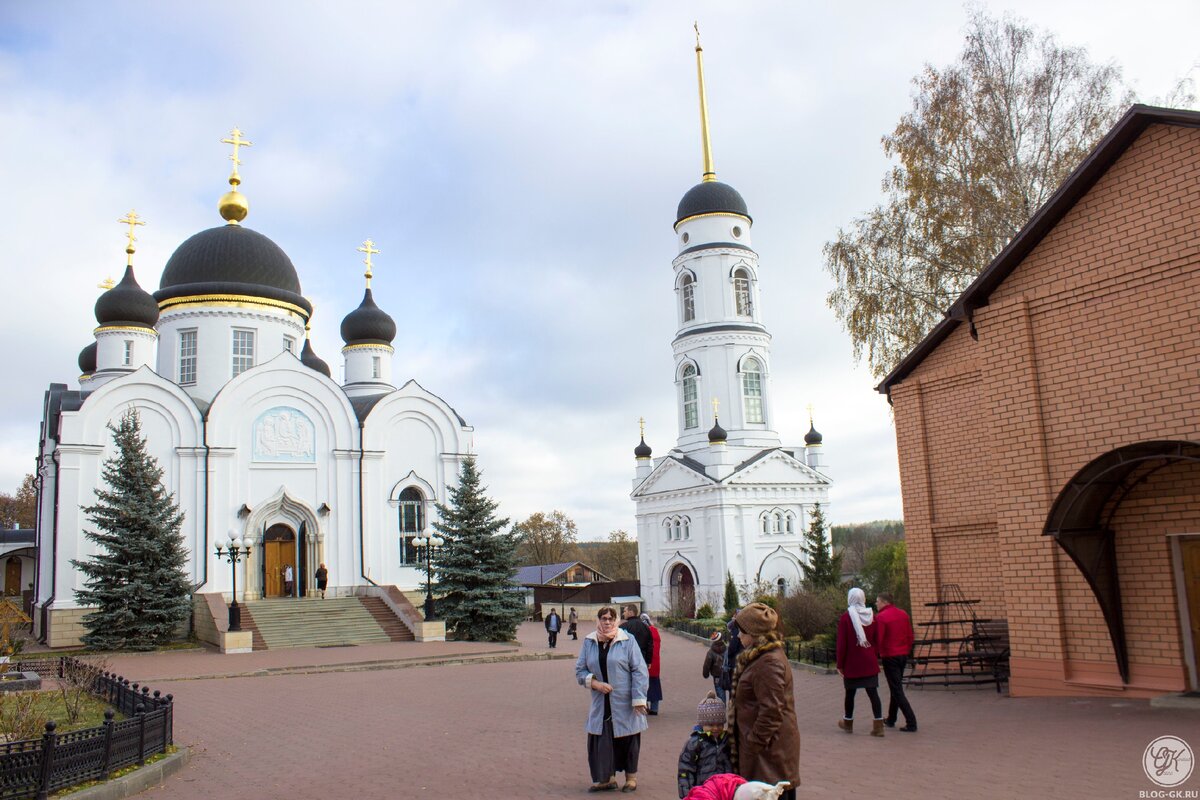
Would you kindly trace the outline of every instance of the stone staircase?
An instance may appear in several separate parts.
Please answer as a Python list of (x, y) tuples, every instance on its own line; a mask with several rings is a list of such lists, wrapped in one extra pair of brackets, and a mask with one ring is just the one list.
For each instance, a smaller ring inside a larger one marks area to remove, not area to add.
[(338, 646), (396, 641), (413, 641), (413, 635), (380, 598), (371, 597), (343, 597), (322, 599), (270, 599), (253, 601), (243, 604), (243, 629), (255, 631), (254, 649), (269, 649), (293, 647)]

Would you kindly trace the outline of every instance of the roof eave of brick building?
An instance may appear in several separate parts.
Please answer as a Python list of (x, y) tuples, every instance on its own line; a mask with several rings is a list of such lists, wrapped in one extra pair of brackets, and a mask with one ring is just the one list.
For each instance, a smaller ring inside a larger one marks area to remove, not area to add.
[(992, 293), (1092, 187), (1150, 124), (1161, 124), (1200, 127), (1200, 112), (1165, 108), (1137, 104), (1131, 107), (1021, 230), (964, 291), (946, 312), (946, 318), (937, 324), (897, 365), (875, 388), (890, 398), (891, 388), (905, 378), (963, 322), (969, 322), (975, 309), (986, 306)]

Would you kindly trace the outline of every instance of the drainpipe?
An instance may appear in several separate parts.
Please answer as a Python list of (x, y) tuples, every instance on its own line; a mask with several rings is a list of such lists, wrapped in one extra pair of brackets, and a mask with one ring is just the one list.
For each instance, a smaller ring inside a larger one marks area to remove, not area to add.
[(51, 590), (50, 595), (41, 607), (42, 621), (42, 628), (39, 640), (43, 645), (47, 643), (48, 608), (56, 598), (56, 582), (58, 531), (60, 514), (59, 507), (59, 497), (61, 480), (59, 454), (57, 443), (51, 455), (54, 468), (55, 479), (53, 505), (54, 511), (54, 522), (52, 533)]
[(210, 446), (207, 440), (207, 412), (202, 417), (202, 442), (204, 449), (204, 463), (202, 501), (203, 521), (202, 529), (203, 535), (203, 542), (200, 554), (203, 566), (202, 580), (194, 587), (193, 594), (198, 593), (200, 589), (208, 583), (208, 566), (209, 516), (210, 452)]
[(358, 500), (359, 510), (360, 575), (370, 586), (379, 586), (367, 576), (365, 561), (365, 521), (364, 512), (365, 508), (364, 473), (365, 449), (365, 428), (364, 421), (359, 421), (360, 443)]

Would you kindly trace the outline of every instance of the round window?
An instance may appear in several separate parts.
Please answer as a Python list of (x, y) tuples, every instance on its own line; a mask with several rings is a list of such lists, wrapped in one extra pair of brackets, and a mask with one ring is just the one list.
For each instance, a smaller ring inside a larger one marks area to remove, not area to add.
[(687, 244), (688, 243), (690, 238), (689, 234), (686, 232), (682, 234), (681, 240), (683, 244)]
[(742, 230), (740, 226), (734, 226), (732, 229), (732, 234), (734, 238), (739, 238), (742, 234)]

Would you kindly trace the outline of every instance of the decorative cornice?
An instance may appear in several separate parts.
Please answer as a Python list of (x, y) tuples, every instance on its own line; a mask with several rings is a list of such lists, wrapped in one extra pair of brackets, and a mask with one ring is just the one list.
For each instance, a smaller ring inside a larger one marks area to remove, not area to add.
[(725, 217), (735, 217), (746, 221), (747, 224), (752, 224), (752, 220), (747, 216), (733, 212), (722, 211), (718, 212), (708, 212), (689, 216), (679, 220), (675, 224), (674, 229), (678, 231), (679, 226), (692, 220), (708, 217), (714, 217), (718, 216)]
[(393, 346), (379, 343), (361, 343), (359, 344), (349, 344), (344, 346), (341, 352), (346, 353), (347, 351), (361, 349), (372, 349), (384, 351), (393, 355), (395, 351)]
[(103, 325), (94, 329), (93, 334), (96, 335), (103, 333), (130, 332), (134, 332), (153, 337), (157, 337), (158, 333), (155, 329), (142, 326)]
[(714, 255), (722, 255), (739, 256), (746, 259), (748, 253), (752, 255), (757, 265), (758, 253), (751, 248), (730, 243), (720, 243), (709, 246), (704, 244), (692, 246), (678, 254), (672, 261), (672, 265), (676, 268), (689, 261), (694, 261), (703, 256)]
[(230, 294), (203, 294), (169, 298), (159, 301), (160, 312), (169, 310), (181, 306), (195, 305), (245, 307), (263, 306), (279, 309), (294, 314), (304, 320), (308, 320), (308, 314), (306, 310), (294, 304), (283, 301), (246, 295)]

